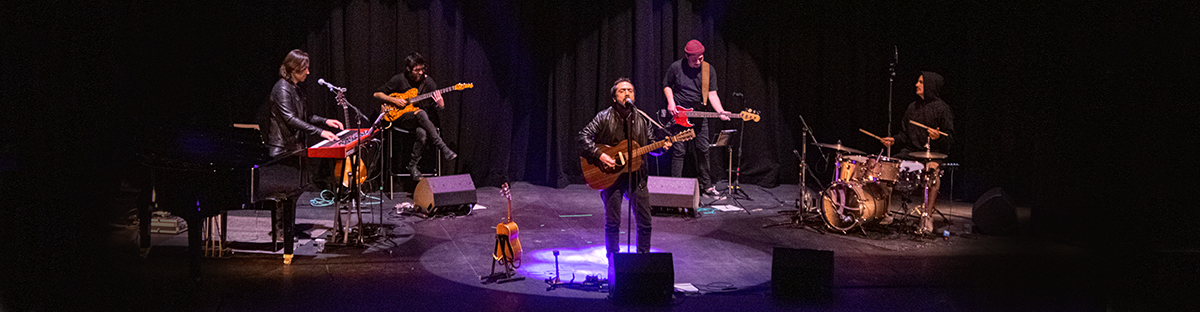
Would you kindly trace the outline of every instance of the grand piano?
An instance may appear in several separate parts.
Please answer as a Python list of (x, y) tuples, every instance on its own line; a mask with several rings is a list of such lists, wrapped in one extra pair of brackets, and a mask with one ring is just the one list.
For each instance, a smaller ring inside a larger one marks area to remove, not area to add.
[[(225, 224), (226, 211), (237, 209), (278, 209), (282, 219), (284, 258), (285, 263), (291, 263), (294, 241), (295, 201), (303, 191), (305, 181), (302, 174), (303, 150), (275, 158), (269, 157), (259, 130), (248, 125), (241, 127), (183, 127), (176, 129), (161, 129), (148, 136), (139, 155), (141, 163), (150, 169), (152, 191), (149, 205), (139, 205), (141, 246), (144, 253), (150, 249), (150, 205), (183, 218), (187, 222), (188, 248), (192, 275), (198, 277), (201, 255), (209, 246), (202, 247), (205, 241), (205, 220), (221, 225)], [(222, 225), (216, 233), (208, 233), (210, 239), (224, 243), (225, 233)], [(224, 244), (216, 244), (219, 250)]]

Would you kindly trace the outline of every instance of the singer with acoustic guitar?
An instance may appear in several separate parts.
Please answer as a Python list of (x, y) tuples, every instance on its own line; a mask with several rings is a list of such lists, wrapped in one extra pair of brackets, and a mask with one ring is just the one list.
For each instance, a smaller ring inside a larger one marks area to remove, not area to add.
[(419, 180), (421, 175), (417, 169), (417, 165), (422, 156), (422, 152), (426, 144), (427, 138), (431, 140), (433, 145), (442, 151), (442, 157), (447, 160), (455, 159), (457, 155), (445, 143), (439, 133), (437, 128), (432, 122), (426, 110), (433, 108), (440, 110), (445, 107), (441, 93), (433, 79), (426, 74), (427, 62), (423, 56), (415, 52), (405, 58), (405, 72), (394, 76), (372, 95), (382, 101), (384, 105), (399, 109), (407, 107), (411, 104), (402, 96), (390, 96), (394, 94), (408, 94), (412, 89), (416, 89), (418, 94), (433, 93), (430, 98), (411, 103), (420, 109), (410, 111), (405, 113), (396, 119), (402, 129), (412, 129), (416, 137), (407, 168), (414, 180)]
[[(637, 251), (641, 253), (649, 252), (651, 235), (651, 215), (647, 185), (647, 174), (644, 166), (636, 165), (627, 157), (631, 151), (625, 150), (616, 157), (604, 152), (601, 145), (620, 148), (631, 145), (635, 148), (647, 145), (652, 139), (653, 133), (649, 119), (634, 106), (635, 94), (634, 87), (628, 78), (619, 78), (609, 90), (612, 97), (611, 107), (597, 113), (593, 120), (578, 133), (577, 140), (584, 161), (605, 168), (620, 168), (624, 169), (610, 186), (603, 188), (600, 193), (606, 211), (605, 218), (605, 234), (606, 250), (609, 256), (619, 251), (619, 237), (622, 196), (630, 199), (637, 225)], [(672, 142), (667, 141), (661, 145), (668, 148)], [(641, 154), (632, 157), (643, 157)]]

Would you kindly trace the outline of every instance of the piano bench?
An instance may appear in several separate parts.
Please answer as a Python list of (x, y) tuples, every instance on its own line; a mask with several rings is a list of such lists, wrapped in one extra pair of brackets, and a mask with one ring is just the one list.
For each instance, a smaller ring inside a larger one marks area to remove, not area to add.
[[(278, 238), (283, 236), (283, 243), (289, 240), (287, 236), (293, 235), (295, 219), (295, 203), (302, 192), (302, 190), (298, 192), (273, 194), (255, 202), (251, 205), (247, 205), (247, 209), (258, 210), (270, 210), (271, 214), (271, 227), (270, 229), (272, 244), (277, 247), (280, 242)], [(275, 233), (276, 229), (281, 229), (284, 233)], [(283, 225), (278, 223), (283, 221)]]

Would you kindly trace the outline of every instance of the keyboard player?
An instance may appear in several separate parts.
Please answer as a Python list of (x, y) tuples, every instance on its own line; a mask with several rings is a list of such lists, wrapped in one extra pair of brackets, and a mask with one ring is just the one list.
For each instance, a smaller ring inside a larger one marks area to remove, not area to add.
[[(306, 79), (309, 73), (309, 58), (307, 53), (298, 49), (288, 52), (279, 69), (280, 78), (274, 85), (264, 106), (264, 111), (260, 118), (263, 140), (271, 157), (280, 165), (267, 172), (263, 170), (262, 175), (279, 178), (263, 178), (259, 191), (265, 194), (297, 194), (303, 191), (303, 176), (300, 164), (306, 148), (306, 135), (318, 135), (326, 140), (337, 141), (338, 137), (332, 132), (316, 126), (321, 125), (341, 130), (345, 127), (340, 121), (314, 115), (307, 108), (303, 91), (296, 85)], [(280, 228), (272, 229), (272, 235), (280, 237), (282, 232)], [(294, 198), (289, 201), (293, 206), (284, 208), (294, 209)], [(277, 218), (284, 213), (276, 213)], [(283, 222), (273, 222), (278, 226)]]
[(264, 128), (264, 138), (270, 156), (275, 157), (306, 149), (306, 134), (318, 135), (327, 140), (336, 141), (337, 137), (333, 132), (319, 128), (313, 124), (320, 124), (341, 130), (345, 128), (340, 121), (310, 114), (307, 109), (304, 96), (297, 84), (304, 81), (309, 73), (309, 59), (306, 53), (298, 49), (289, 52), (279, 70), (280, 79), (274, 85), (267, 101), (267, 105), (270, 110), (266, 128)]

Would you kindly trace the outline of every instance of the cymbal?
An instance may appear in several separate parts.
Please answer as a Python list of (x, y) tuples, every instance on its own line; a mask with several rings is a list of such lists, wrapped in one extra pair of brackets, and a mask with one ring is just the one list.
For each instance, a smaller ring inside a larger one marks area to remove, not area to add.
[(836, 144), (812, 143), (812, 145), (833, 149), (846, 152), (861, 154), (865, 154), (865, 152), (842, 145), (840, 143)]
[(915, 158), (926, 159), (942, 159), (947, 157), (947, 155), (939, 153), (933, 152), (922, 151), (920, 152), (912, 152), (907, 155)]

